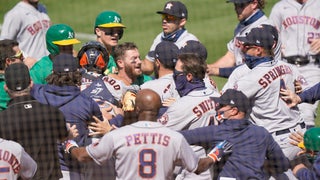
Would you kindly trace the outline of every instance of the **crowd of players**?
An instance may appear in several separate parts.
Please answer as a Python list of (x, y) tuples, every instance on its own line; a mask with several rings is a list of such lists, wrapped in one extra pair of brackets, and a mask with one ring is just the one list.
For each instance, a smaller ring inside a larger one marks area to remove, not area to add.
[[(97, 15), (94, 26), (96, 41), (85, 42), (79, 52), (75, 51), (73, 45), (80, 43), (71, 27), (65, 24), (51, 24), (44, 7), (36, 0), (23, 0), (5, 15), (0, 39), (0, 109), (0, 170), (0, 178), (51, 179), (227, 179), (318, 179), (320, 174), (316, 158), (320, 146), (319, 129), (314, 127), (317, 103), (319, 99), (320, 21), (316, 0), (283, 0), (276, 3), (268, 19), (263, 11), (264, 0), (229, 0), (235, 7), (239, 22), (232, 39), (228, 44), (228, 52), (214, 63), (207, 65), (207, 50), (197, 37), (187, 31), (185, 25), (188, 19), (187, 7), (181, 1), (168, 1), (159, 13), (162, 18), (162, 32), (158, 34), (144, 60), (140, 59), (139, 49), (134, 42), (117, 43), (123, 37), (125, 28), (120, 15), (114, 11), (104, 11)], [(210, 75), (228, 77), (227, 83), (219, 90)], [(303, 139), (303, 134), (310, 131), (312, 141), (305, 137), (305, 147), (296, 145)], [(299, 138), (289, 139), (290, 133), (300, 133)], [(298, 155), (303, 149), (309, 156)], [(312, 161), (316, 159), (312, 173)], [(298, 15), (295, 9), (300, 9)]]

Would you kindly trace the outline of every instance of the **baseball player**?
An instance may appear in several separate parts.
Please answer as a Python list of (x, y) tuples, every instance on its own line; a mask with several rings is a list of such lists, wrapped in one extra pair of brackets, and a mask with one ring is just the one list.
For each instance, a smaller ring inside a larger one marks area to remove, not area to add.
[[(173, 76), (176, 88), (181, 98), (174, 102), (167, 110), (158, 120), (162, 124), (171, 129), (176, 130), (192, 129), (209, 125), (215, 114), (214, 103), (210, 98), (210, 96), (219, 96), (219, 93), (210, 89), (205, 87), (204, 79), (206, 71), (206, 63), (201, 63), (201, 58), (197, 54), (191, 53), (187, 53), (185, 54), (181, 54), (178, 56), (178, 60), (176, 64)], [(209, 171), (196, 175), (185, 170), (181, 170), (177, 178), (184, 178), (188, 179), (192, 178), (199, 179), (210, 179), (211, 176)], [(200, 146), (193, 146), (193, 149), (199, 157), (203, 157), (205, 154), (205, 150)]]
[(37, 167), (37, 163), (32, 159), (28, 153), (26, 153), (21, 145), (13, 141), (10, 141), (0, 138), (0, 179), (11, 179), (13, 180), (18, 179), (18, 176), (23, 178), (24, 179), (31, 179), (34, 175), (36, 173)]
[[(285, 1), (280, 1), (274, 5), (270, 14), (270, 19), (280, 32), (280, 37), (283, 44), (281, 49), (285, 61), (296, 66), (302, 75), (303, 74), (310, 86), (312, 86), (319, 82), (320, 76), (320, 37), (320, 30), (319, 26), (320, 22), (319, 18), (320, 16), (320, 4), (318, 0), (283, 0)], [(313, 127), (315, 123), (316, 110), (318, 106), (318, 101), (313, 104), (304, 103), (297, 105), (301, 111), (301, 114), (305, 121), (308, 127)]]
[(48, 15), (43, 12), (39, 12), (37, 8), (38, 4), (38, 0), (37, 1), (33, 0), (22, 0), (9, 11), (5, 15), (3, 23), (1, 32), (0, 39), (10, 39), (17, 40), (21, 49), (24, 53), (24, 57), (31, 57), (38, 60), (44, 56), (48, 55), (48, 52), (46, 48), (45, 36), (46, 32), (50, 26), (50, 19)]
[(70, 153), (80, 161), (88, 161), (93, 160), (98, 164), (102, 164), (108, 159), (115, 157), (116, 163), (117, 179), (173, 179), (173, 167), (178, 163), (183, 165), (188, 171), (198, 173), (208, 169), (211, 164), (220, 160), (223, 154), (233, 147), (229, 142), (223, 142), (209, 153), (208, 156), (199, 159), (192, 150), (181, 134), (163, 126), (157, 122), (157, 116), (161, 103), (159, 95), (155, 92), (149, 89), (142, 89), (137, 94), (135, 109), (138, 121), (110, 132), (104, 136), (99, 143), (93, 144), (86, 147), (77, 148), (77, 145), (69, 141), (66, 145), (66, 151)]
[(162, 32), (156, 36), (150, 49), (143, 62), (142, 69), (145, 74), (151, 74), (153, 71), (153, 62), (155, 61), (154, 52), (157, 45), (162, 41), (169, 41), (174, 42), (177, 47), (180, 48), (184, 45), (186, 41), (191, 40), (198, 40), (198, 38), (193, 35), (186, 30), (185, 25), (187, 22), (188, 16), (188, 12), (186, 6), (182, 2), (178, 1), (168, 1), (164, 6), (163, 11), (157, 11), (158, 14), (161, 14), (162, 18)]
[[(234, 68), (239, 65), (243, 64), (240, 45), (236, 37), (244, 36), (253, 28), (258, 26), (262, 24), (270, 24), (268, 19), (262, 10), (264, 9), (265, 1), (263, 0), (228, 0), (227, 3), (234, 3), (235, 10), (238, 18), (239, 22), (234, 31), (234, 37), (228, 42), (227, 47), (228, 50), (225, 55), (220, 58), (213, 63), (208, 65), (208, 71), (207, 69), (209, 75), (215, 75), (225, 77), (229, 77)], [(281, 43), (278, 43), (274, 51), (276, 59), (281, 57), (280, 47)]]
[[(173, 77), (173, 73), (176, 61), (177, 62), (179, 51), (178, 47), (172, 42), (168, 41), (161, 41), (156, 47), (155, 51), (154, 72), (156, 79), (151, 81), (149, 81), (141, 85), (141, 89), (151, 89), (158, 93), (161, 99), (161, 103), (166, 103), (167, 100), (172, 99), (176, 100), (180, 97), (177, 91), (176, 91), (174, 82)], [(160, 114), (162, 114), (161, 110), (160, 109)]]
[[(308, 129), (305, 133), (303, 137), (303, 141), (305, 148), (305, 150), (300, 153), (297, 157), (298, 161), (293, 164), (292, 163), (292, 168), (295, 175), (298, 179), (300, 179), (315, 180), (320, 178), (320, 168), (319, 170), (320, 156), (319, 152), (320, 150), (320, 138), (319, 140), (320, 134), (320, 128), (316, 127), (315, 127)], [(311, 165), (309, 164), (312, 163)]]
[[(290, 132), (297, 131), (305, 132), (306, 126), (302, 117), (300, 117), (299, 109), (295, 108), (291, 109), (287, 106), (286, 102), (282, 100), (280, 96), (281, 82), (283, 82), (285, 87), (294, 90), (294, 81), (297, 79), (302, 79), (303, 77), (299, 76), (299, 72), (292, 65), (276, 59), (273, 59), (272, 50), (274, 43), (274, 38), (268, 28), (258, 27), (253, 29), (244, 37), (240, 37), (236, 38), (243, 44), (241, 48), (243, 52), (246, 65), (247, 65), (250, 70), (247, 74), (240, 78), (233, 84), (226, 84), (227, 87), (232, 87), (243, 92), (254, 104), (250, 116), (251, 121), (258, 125), (266, 128), (270, 132), (285, 154), (290, 160), (294, 158), (299, 149), (289, 143), (289, 136)], [(289, 177), (293, 174), (288, 173)]]
[(22, 146), (14, 141), (10, 141), (0, 138), (0, 179), (16, 180), (19, 176), (20, 177), (24, 179), (31, 179), (34, 175), (37, 169), (37, 165), (35, 161), (30, 157), (28, 153), (26, 153)]
[(60, 54), (61, 53), (73, 54), (73, 45), (75, 44), (79, 44), (80, 42), (79, 40), (75, 38), (75, 34), (73, 29), (69, 26), (65, 24), (55, 24), (50, 27), (46, 33), (46, 42), (47, 48), (50, 53), (48, 56), (43, 56), (39, 61), (34, 64), (30, 70), (30, 75), (35, 84), (47, 84), (46, 79), (47, 76), (52, 73), (52, 66), (54, 57)]

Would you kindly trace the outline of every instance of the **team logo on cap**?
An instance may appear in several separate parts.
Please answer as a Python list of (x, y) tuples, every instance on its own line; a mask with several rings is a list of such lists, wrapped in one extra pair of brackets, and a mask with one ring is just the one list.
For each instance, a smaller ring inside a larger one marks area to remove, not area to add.
[(172, 9), (170, 8), (174, 5), (171, 3), (169, 3), (167, 4), (165, 9)]
[(74, 38), (74, 33), (72, 32), (68, 32), (68, 39), (70, 39)]
[(118, 16), (114, 16), (114, 21), (112, 22), (116, 23), (120, 23), (120, 19), (121, 20)]

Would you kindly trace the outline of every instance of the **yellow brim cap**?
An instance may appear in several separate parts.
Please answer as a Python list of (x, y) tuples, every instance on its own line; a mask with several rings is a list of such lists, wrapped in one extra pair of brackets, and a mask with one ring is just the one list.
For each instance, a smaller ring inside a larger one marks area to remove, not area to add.
[(126, 28), (123, 24), (119, 23), (105, 23), (107, 24), (102, 24), (97, 27), (101, 27), (108, 28), (119, 27)]
[(68, 39), (66, 40), (54, 41), (51, 43), (58, 45), (69, 45), (82, 43), (77, 39)]

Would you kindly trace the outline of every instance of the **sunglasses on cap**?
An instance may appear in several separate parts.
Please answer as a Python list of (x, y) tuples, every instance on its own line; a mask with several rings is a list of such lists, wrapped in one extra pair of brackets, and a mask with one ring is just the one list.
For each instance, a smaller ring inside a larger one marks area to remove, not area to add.
[(122, 29), (124, 28), (102, 28), (101, 30), (103, 31), (105, 35), (110, 36), (115, 35), (113, 34), (118, 34), (120, 40), (122, 38), (124, 30)]
[(165, 20), (169, 22), (176, 21), (178, 19), (180, 19), (172, 15), (166, 14), (162, 14), (162, 20)]
[(22, 61), (24, 58), (23, 53), (21, 50), (14, 55), (9, 57), (11, 59), (18, 59)]

